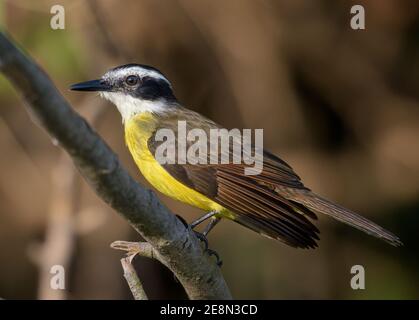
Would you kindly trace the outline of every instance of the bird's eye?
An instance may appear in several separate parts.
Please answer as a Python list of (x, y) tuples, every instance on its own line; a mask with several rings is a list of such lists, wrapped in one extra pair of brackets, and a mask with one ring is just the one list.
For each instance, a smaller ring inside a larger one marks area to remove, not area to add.
[(127, 77), (125, 81), (129, 86), (133, 86), (137, 84), (139, 81), (139, 80), (138, 76), (135, 75), (131, 75)]

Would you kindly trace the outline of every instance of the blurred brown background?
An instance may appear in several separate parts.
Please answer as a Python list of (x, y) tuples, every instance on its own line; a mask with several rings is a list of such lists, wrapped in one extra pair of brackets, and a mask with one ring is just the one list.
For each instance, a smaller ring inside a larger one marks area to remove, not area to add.
[[(65, 30), (51, 30), (50, 25), (50, 7), (58, 1), (0, 0), (0, 24), (41, 64), (63, 94), (106, 140), (134, 176), (144, 183), (124, 145), (121, 119), (115, 108), (92, 94), (82, 94), (68, 91), (69, 84), (99, 77), (109, 68), (130, 62), (154, 65), (172, 80), (178, 100), (229, 128), (264, 128), (264, 145), (291, 164), (307, 185), (319, 193), (359, 212), (399, 235), (406, 246), (396, 248), (324, 217), (320, 217), (321, 241), (318, 250), (305, 251), (289, 248), (227, 221), (220, 224), (209, 237), (211, 247), (217, 250), (224, 262), (222, 270), (235, 298), (278, 299), (325, 299), (419, 298), (419, 292), (419, 57), (419, 7), (417, 1), (381, 0), (358, 1), (230, 0), (59, 1), (65, 7)], [(131, 227), (96, 196), (77, 173), (67, 157), (30, 118), (17, 94), (4, 78), (0, 78), (0, 297), (8, 299), (34, 298), (117, 299), (131, 298), (120, 267), (121, 253), (108, 248), (111, 241), (140, 239)], [(171, 274), (158, 263), (139, 257), (135, 263), (150, 298), (185, 298), (184, 293)], [(54, 291), (49, 288), (49, 268), (55, 264), (65, 265), (67, 291)], [(350, 6), (361, 3), (366, 9), (366, 30), (355, 31), (350, 28)], [(353, 291), (349, 285), (351, 265), (362, 264), (366, 271), (366, 290)], [(174, 211), (191, 221), (202, 213), (161, 196), (162, 200)]]

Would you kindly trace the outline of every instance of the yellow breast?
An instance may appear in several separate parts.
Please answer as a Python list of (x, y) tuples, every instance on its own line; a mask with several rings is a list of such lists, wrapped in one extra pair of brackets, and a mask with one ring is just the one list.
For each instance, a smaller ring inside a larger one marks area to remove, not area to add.
[(172, 198), (199, 208), (208, 211), (216, 210), (217, 212), (226, 211), (223, 207), (194, 190), (184, 185), (170, 175), (155, 159), (153, 154), (149, 151), (148, 144), (148, 140), (155, 130), (157, 119), (151, 113), (145, 112), (133, 117), (125, 123), (125, 137), (126, 143), (136, 163), (144, 177), (159, 191)]

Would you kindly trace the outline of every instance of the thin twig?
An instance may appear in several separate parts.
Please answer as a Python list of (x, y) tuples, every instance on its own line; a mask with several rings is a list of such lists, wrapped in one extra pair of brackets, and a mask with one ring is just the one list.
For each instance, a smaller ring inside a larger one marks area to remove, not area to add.
[(110, 246), (114, 249), (125, 251), (127, 254), (126, 258), (121, 259), (121, 263), (124, 271), (124, 276), (128, 284), (133, 295), (136, 300), (143, 300), (147, 299), (147, 297), (141, 283), (137, 273), (131, 263), (135, 256), (139, 255), (153, 259), (156, 258), (156, 254), (153, 248), (149, 243), (145, 242), (114, 241)]
[(148, 300), (148, 298), (144, 290), (141, 282), (133, 265), (132, 264), (132, 260), (135, 256), (129, 256), (121, 259), (121, 263), (124, 273), (124, 277), (126, 280), (130, 289), (135, 300)]
[(158, 257), (154, 249), (149, 243), (145, 242), (138, 242), (118, 241), (114, 241), (111, 245), (110, 244), (111, 248), (119, 250), (126, 251), (127, 255), (131, 256), (132, 255), (138, 255), (136, 254), (152, 259), (157, 259), (158, 261)]

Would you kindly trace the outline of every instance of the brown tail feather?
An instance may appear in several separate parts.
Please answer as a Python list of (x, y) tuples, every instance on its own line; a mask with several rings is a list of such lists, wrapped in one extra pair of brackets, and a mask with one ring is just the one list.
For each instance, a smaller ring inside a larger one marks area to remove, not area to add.
[(311, 192), (293, 194), (293, 200), (300, 203), (313, 210), (332, 217), (340, 221), (376, 237), (384, 240), (394, 246), (399, 246), (403, 245), (399, 238), (395, 235), (369, 220), (361, 216), (360, 215), (345, 208), (329, 201)]

